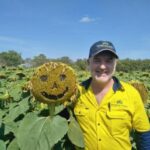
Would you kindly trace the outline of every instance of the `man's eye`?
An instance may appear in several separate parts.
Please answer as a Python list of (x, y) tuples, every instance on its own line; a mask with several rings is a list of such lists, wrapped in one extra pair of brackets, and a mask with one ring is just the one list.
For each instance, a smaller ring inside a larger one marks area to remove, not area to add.
[(109, 59), (107, 59), (108, 64), (109, 63), (113, 62), (113, 59), (111, 58)]
[(99, 63), (101, 61), (97, 59), (94, 59), (95, 64), (96, 63)]

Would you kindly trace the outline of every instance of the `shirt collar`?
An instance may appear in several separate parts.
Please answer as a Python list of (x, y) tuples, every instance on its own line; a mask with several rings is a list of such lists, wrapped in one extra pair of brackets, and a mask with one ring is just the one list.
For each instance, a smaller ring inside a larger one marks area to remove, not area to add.
[(119, 79), (114, 76), (113, 77), (114, 82), (113, 87), (113, 91), (116, 92), (118, 90), (123, 90), (123, 87), (119, 80)]
[[(113, 87), (113, 91), (116, 92), (118, 90), (123, 90), (123, 87), (119, 80), (119, 79), (114, 76), (113, 77), (114, 82)], [(83, 86), (87, 91), (89, 87), (92, 80), (91, 76), (90, 78), (84, 81), (79, 85)]]

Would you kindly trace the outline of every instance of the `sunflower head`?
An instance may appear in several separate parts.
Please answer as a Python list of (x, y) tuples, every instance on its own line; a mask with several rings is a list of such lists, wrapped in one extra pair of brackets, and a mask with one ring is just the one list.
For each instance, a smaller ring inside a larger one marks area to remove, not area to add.
[(135, 88), (136, 88), (140, 95), (142, 99), (143, 103), (146, 103), (148, 99), (148, 90), (144, 84), (144, 83), (137, 81), (132, 81), (134, 80), (130, 81), (130, 84)]
[(44, 64), (38, 68), (37, 69), (34, 74), (31, 80), (32, 90), (32, 92), (36, 99), (44, 103), (50, 104), (53, 103), (57, 104), (66, 103), (66, 101), (71, 101), (74, 96), (76, 95), (77, 91), (77, 82), (75, 73), (73, 69), (67, 65), (60, 62), (51, 62)]

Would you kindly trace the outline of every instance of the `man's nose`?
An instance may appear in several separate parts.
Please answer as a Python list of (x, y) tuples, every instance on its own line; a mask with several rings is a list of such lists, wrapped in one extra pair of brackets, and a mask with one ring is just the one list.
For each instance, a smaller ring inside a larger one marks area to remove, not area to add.
[(99, 67), (102, 69), (105, 69), (106, 68), (106, 64), (104, 63), (100, 63)]

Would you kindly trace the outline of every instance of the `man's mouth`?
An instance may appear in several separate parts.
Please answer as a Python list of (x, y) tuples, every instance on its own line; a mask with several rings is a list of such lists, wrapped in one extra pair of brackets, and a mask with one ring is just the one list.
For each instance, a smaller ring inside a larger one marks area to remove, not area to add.
[(96, 74), (105, 75), (108, 73), (105, 71), (96, 70), (96, 72), (95, 70)]

